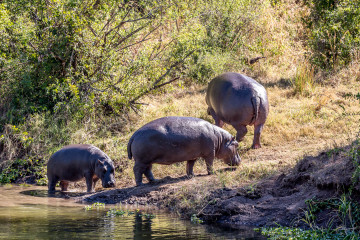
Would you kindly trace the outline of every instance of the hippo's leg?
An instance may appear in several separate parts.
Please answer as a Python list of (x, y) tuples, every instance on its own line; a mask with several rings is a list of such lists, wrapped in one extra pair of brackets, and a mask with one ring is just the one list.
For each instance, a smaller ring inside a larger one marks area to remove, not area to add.
[(237, 132), (236, 137), (236, 139), (238, 142), (243, 140), (245, 135), (246, 135), (247, 131), (246, 125), (233, 125)]
[(87, 187), (87, 191), (88, 193), (93, 192), (94, 192), (93, 183), (93, 174), (89, 173), (85, 173), (85, 178)]
[(194, 176), (193, 169), (194, 165), (196, 160), (188, 160), (187, 162), (186, 169), (186, 173), (188, 177), (192, 177)]
[(204, 158), (205, 160), (206, 165), (207, 169), (208, 175), (212, 175), (214, 173), (213, 170), (213, 166), (214, 156), (212, 155), (213, 156), (209, 156)]
[(151, 165), (147, 167), (144, 173), (144, 174), (150, 183), (151, 182), (155, 182), (156, 180), (153, 175), (152, 170), (151, 172), (152, 168), (152, 165), (150, 164)]
[(260, 139), (260, 137), (264, 124), (258, 124), (260, 125), (255, 125), (254, 128), (254, 136), (252, 148), (255, 149), (261, 148)]
[(148, 166), (148, 165), (138, 162), (140, 161), (135, 161), (135, 164), (133, 168), (134, 173), (135, 177), (136, 185), (138, 186), (142, 185), (142, 178), (143, 172), (144, 174), (146, 170)]
[(55, 192), (55, 188), (57, 181), (58, 183), (59, 178), (55, 176), (49, 176), (48, 179), (48, 191), (49, 193), (53, 193)]
[(218, 117), (213, 109), (209, 107), (208, 110), (208, 114), (212, 116), (215, 121), (215, 125), (220, 127), (222, 128), (224, 124), (224, 122)]
[(92, 181), (92, 185), (95, 190), (95, 186), (97, 182), (99, 179), (98, 177), (93, 177)]
[(68, 191), (69, 181), (62, 180), (61, 182), (60, 180), (60, 185), (59, 183), (62, 192), (67, 191)]

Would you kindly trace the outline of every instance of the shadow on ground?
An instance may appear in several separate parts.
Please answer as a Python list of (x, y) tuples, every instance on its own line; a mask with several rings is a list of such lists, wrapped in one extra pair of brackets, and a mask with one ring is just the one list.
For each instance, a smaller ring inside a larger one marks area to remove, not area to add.
[[(149, 183), (136, 187), (136, 186), (119, 189), (104, 191), (92, 194), (87, 196), (80, 197), (75, 201), (80, 202), (99, 202), (109, 204), (115, 204), (119, 203), (126, 204), (152, 205), (154, 205), (159, 202), (159, 197), (154, 197), (154, 194), (150, 193), (155, 193), (163, 191), (164, 185), (172, 185), (190, 179), (186, 176), (174, 178), (168, 176), (162, 179), (158, 179), (153, 183)], [(196, 178), (208, 176), (209, 175), (195, 175)], [(163, 196), (164, 198), (167, 196)]]

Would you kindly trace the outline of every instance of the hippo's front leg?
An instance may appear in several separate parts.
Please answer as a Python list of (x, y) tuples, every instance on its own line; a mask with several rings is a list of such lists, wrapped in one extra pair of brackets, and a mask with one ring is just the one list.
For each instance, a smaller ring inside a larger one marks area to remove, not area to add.
[(87, 192), (90, 193), (90, 192), (94, 192), (93, 183), (93, 174), (89, 173), (86, 173), (85, 176), (87, 188)]
[(188, 177), (192, 177), (194, 176), (193, 169), (194, 165), (196, 160), (188, 160), (187, 162), (186, 169), (186, 173)]
[(261, 148), (260, 139), (260, 137), (264, 124), (259, 124), (261, 125), (255, 125), (254, 128), (254, 136), (252, 148), (255, 149)]
[(214, 173), (213, 171), (213, 167), (214, 155), (210, 155), (212, 156), (205, 157), (205, 161), (207, 169), (208, 175), (212, 175)]
[(94, 176), (92, 180), (92, 186), (94, 190), (95, 188), (95, 186), (97, 182), (99, 179), (99, 178)]
[(70, 181), (65, 181), (64, 180), (60, 181), (60, 185), (59, 183), (62, 192), (67, 191), (68, 190), (69, 182)]

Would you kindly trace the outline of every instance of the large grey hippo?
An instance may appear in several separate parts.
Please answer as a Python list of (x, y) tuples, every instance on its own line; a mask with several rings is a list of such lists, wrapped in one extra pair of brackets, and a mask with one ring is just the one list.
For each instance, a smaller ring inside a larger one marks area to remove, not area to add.
[(208, 114), (213, 117), (217, 126), (222, 127), (225, 122), (231, 125), (237, 130), (236, 139), (238, 141), (242, 141), (247, 132), (246, 125), (254, 125), (254, 136), (252, 148), (261, 148), (260, 139), (260, 135), (269, 112), (269, 106), (266, 89), (254, 79), (238, 73), (229, 72), (215, 77), (208, 85), (206, 96), (206, 102), (208, 106)]
[(75, 145), (68, 145), (53, 154), (50, 158), (47, 164), (48, 188), (49, 192), (55, 192), (55, 187), (57, 182), (60, 181), (61, 191), (67, 191), (69, 181), (78, 181), (85, 177), (87, 188), (87, 192), (93, 192), (96, 182), (101, 179), (103, 188), (114, 187), (115, 185), (114, 170), (114, 166), (112, 161), (106, 154), (96, 147), (92, 145), (82, 144), (77, 144)]
[(172, 116), (158, 119), (148, 123), (136, 131), (129, 140), (127, 148), (129, 159), (134, 158), (135, 164), (133, 169), (137, 186), (142, 184), (142, 175), (144, 174), (150, 182), (155, 181), (154, 177), (151, 170), (154, 163), (167, 165), (183, 161), (187, 161), (186, 172), (188, 176), (194, 176), (193, 167), (196, 160), (201, 157), (205, 160), (207, 168), (208, 174), (212, 173), (212, 166), (215, 157), (222, 159), (229, 165), (239, 165), (241, 160), (237, 152), (238, 142), (226, 131), (206, 121), (197, 118)]

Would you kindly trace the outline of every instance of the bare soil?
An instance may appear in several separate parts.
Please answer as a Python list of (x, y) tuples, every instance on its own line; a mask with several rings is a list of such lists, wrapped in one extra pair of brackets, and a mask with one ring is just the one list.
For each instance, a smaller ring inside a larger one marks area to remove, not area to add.
[[(308, 156), (299, 161), (296, 166), (285, 173), (274, 175), (258, 182), (247, 186), (228, 188), (218, 188), (212, 191), (207, 198), (208, 204), (198, 213), (198, 217), (209, 223), (220, 223), (233, 226), (273, 226), (277, 224), (284, 226), (294, 226), (307, 227), (303, 220), (306, 207), (305, 201), (309, 199), (327, 199), (339, 196), (352, 185), (352, 174), (355, 168), (353, 163), (348, 153), (353, 146), (349, 146), (321, 153), (316, 156)], [(120, 203), (125, 204), (152, 205), (178, 213), (189, 218), (190, 209), (184, 208), (178, 208), (174, 195), (183, 186), (194, 184), (193, 180), (184, 176), (176, 178), (166, 177), (153, 184), (145, 184), (139, 187), (128, 187), (89, 194), (73, 198), (79, 202), (103, 202), (109, 204), (115, 204)], [(338, 221), (332, 211), (322, 211), (318, 217), (317, 224), (326, 226), (331, 218), (335, 228)], [(195, 177), (196, 181), (206, 182), (214, 176), (199, 175)], [(359, 196), (360, 187), (359, 183), (353, 190), (354, 199)]]

